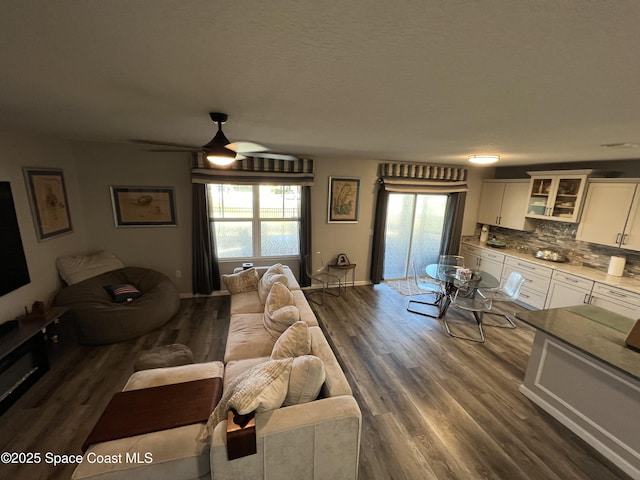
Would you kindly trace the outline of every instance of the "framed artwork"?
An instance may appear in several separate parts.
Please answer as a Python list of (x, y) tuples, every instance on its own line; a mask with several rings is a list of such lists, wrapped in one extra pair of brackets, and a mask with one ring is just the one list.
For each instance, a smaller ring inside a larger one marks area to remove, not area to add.
[(168, 226), (176, 226), (175, 196), (173, 187), (138, 187), (110, 186), (116, 228), (117, 227), (145, 227)]
[(359, 201), (360, 179), (356, 178), (347, 178), (329, 177), (328, 217), (328, 223), (358, 223)]
[(72, 232), (72, 227), (63, 173), (62, 169), (28, 168), (23, 169), (38, 241), (42, 241)]

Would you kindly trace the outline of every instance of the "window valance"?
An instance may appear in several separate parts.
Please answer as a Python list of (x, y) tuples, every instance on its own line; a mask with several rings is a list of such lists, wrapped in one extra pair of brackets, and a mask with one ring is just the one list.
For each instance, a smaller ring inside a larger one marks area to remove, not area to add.
[(467, 169), (456, 167), (416, 163), (384, 163), (380, 165), (379, 181), (385, 190), (393, 192), (416, 193), (447, 193), (464, 192), (468, 191), (467, 180)]
[(242, 160), (237, 160), (229, 166), (220, 167), (211, 164), (202, 153), (197, 153), (192, 160), (192, 183), (265, 184), (277, 184), (281, 185), (292, 184), (306, 186), (312, 185), (314, 181), (314, 163), (312, 159), (282, 160), (259, 157), (248, 157)]

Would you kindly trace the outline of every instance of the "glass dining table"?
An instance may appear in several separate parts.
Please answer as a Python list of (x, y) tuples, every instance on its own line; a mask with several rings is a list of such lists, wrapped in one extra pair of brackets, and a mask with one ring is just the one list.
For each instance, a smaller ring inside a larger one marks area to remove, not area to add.
[[(470, 280), (459, 280), (457, 272), (459, 267), (435, 264), (429, 264), (426, 268), (426, 273), (434, 279), (438, 280), (444, 284), (445, 293), (440, 306), (438, 318), (443, 320), (447, 333), (451, 336), (484, 343), (484, 336), (482, 328), (482, 313), (487, 307), (487, 300), (476, 292), (480, 288), (497, 288), (500, 283), (498, 279), (486, 271), (473, 271)], [(453, 334), (450, 329), (448, 323), (444, 317), (453, 300), (456, 308), (472, 312), (479, 329), (479, 339)]]

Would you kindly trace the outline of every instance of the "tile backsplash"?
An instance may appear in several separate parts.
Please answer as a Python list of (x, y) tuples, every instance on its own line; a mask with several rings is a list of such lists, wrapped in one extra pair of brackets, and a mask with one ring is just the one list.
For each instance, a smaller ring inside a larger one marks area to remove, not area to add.
[[(578, 224), (540, 220), (536, 220), (536, 229), (531, 232), (525, 232), (491, 226), (489, 238), (495, 237), (507, 244), (507, 248), (519, 248), (523, 250), (530, 250), (532, 254), (540, 248), (548, 248), (558, 251), (566, 256), (571, 265), (581, 265), (606, 272), (608, 268), (611, 255), (626, 257), (624, 276), (640, 276), (640, 252), (636, 252), (619, 248), (609, 247), (576, 240)], [(465, 237), (465, 239), (479, 239), (481, 225), (478, 225), (475, 237)]]

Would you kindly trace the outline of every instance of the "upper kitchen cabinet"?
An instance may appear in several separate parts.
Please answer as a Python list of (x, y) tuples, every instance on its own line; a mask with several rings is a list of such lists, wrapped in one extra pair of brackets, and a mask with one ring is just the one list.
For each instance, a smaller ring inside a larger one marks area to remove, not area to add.
[(531, 176), (526, 217), (568, 222), (574, 223), (578, 222), (582, 202), (588, 177), (594, 170), (587, 170), (552, 171), (542, 172), (526, 172)]
[(577, 240), (633, 250), (640, 251), (640, 181), (636, 180), (624, 179), (626, 180), (599, 180), (590, 182), (581, 221), (576, 236)]
[(534, 226), (531, 221), (525, 217), (529, 196), (529, 180), (491, 180), (483, 180), (477, 222), (479, 223), (518, 230), (533, 230)]

